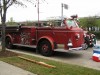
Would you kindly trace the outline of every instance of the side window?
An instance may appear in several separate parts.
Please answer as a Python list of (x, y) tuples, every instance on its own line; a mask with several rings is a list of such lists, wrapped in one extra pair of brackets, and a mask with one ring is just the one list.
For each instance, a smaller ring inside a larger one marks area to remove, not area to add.
[(38, 23), (36, 23), (35, 26), (38, 26)]
[[(35, 23), (35, 26), (38, 27), (38, 23)], [(41, 23), (39, 23), (39, 26), (41, 26)]]
[(73, 20), (68, 20), (66, 21), (68, 26), (69, 27), (77, 27), (76, 22)]

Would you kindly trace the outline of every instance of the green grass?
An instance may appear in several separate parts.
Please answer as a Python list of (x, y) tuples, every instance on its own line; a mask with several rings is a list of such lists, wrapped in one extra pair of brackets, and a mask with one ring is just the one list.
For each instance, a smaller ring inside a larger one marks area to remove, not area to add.
[(100, 71), (98, 70), (96, 70), (92, 69), (79, 66), (75, 65), (67, 64), (63, 63), (50, 60), (44, 59), (43, 59), (36, 57), (24, 55), (21, 56), (23, 56), (37, 61), (41, 61), (49, 64), (52, 65), (56, 66), (56, 68), (48, 68), (41, 65), (40, 65), (26, 61), (17, 57), (12, 57), (4, 58), (0, 58), (0, 60), (2, 60), (3, 61), (11, 64), (19, 67), (31, 72), (39, 75), (100, 75)]

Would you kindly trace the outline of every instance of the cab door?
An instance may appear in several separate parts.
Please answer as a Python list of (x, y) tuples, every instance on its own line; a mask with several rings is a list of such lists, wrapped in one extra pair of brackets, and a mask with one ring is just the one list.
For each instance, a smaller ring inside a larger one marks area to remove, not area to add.
[(61, 44), (67, 43), (68, 37), (68, 33), (66, 27), (54, 27), (53, 30), (54, 38), (56, 42), (56, 43)]

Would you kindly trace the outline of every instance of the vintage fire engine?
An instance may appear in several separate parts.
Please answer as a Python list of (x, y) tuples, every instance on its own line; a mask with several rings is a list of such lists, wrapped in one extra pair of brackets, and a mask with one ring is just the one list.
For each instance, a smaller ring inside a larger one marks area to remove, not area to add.
[(50, 56), (54, 53), (53, 52), (59, 49), (59, 50), (63, 50), (62, 49), (67, 51), (72, 50), (77, 50), (82, 49), (82, 48), (84, 45), (84, 33), (82, 29), (80, 28), (79, 27), (77, 23), (74, 19), (75, 15), (74, 18), (72, 15), (72, 18), (68, 19), (67, 18), (63, 20), (63, 23), (61, 20), (45, 21), (46, 22), (41, 21), (39, 22), (40, 26), (36, 26), (34, 22), (33, 25), (33, 26), (24, 25), (14, 26), (7, 26), (6, 29), (6, 47), (9, 48), (14, 48), (16, 46), (22, 46), (36, 48), (36, 50), (42, 54), (42, 55), (46, 56)]

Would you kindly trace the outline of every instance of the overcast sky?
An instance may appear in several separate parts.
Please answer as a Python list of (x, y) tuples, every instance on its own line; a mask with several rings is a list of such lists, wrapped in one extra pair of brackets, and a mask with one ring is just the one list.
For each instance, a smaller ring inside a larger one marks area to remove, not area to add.
[[(69, 8), (67, 9), (69, 10), (65, 10), (64, 8), (64, 14), (67, 18), (68, 17), (74, 14), (78, 14), (79, 17), (92, 16), (96, 15), (100, 15), (100, 0), (46, 0), (46, 2), (45, 2), (42, 0), (44, 2), (41, 2), (41, 0), (40, 1), (40, 19), (46, 19), (47, 17), (60, 16), (61, 16), (61, 3), (67, 4)], [(24, 3), (27, 5), (27, 8), (14, 5), (9, 8), (7, 14), (7, 22), (12, 16), (14, 20), (18, 22), (23, 21), (27, 21), (32, 20), (30, 21), (37, 20), (37, 7), (34, 7), (36, 6), (29, 3), (25, 3), (27, 2)], [(23, 0), (19, 0), (21, 1)]]

